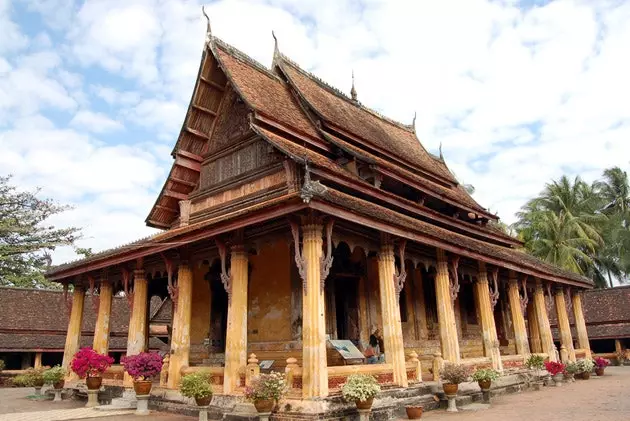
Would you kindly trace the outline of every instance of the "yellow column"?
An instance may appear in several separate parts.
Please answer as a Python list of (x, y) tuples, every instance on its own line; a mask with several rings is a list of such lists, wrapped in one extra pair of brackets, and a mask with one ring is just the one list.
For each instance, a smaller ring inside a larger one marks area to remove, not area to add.
[[(145, 341), (147, 318), (148, 282), (146, 278), (144, 269), (135, 269), (134, 274), (132, 311), (129, 324), (127, 349), (126, 356), (135, 355), (145, 351)], [(129, 388), (132, 384), (132, 378), (125, 372), (123, 385)]]
[(81, 329), (83, 317), (83, 313), (85, 294), (85, 289), (80, 285), (75, 285), (72, 300), (72, 308), (68, 328), (65, 345), (63, 360), (62, 364), (64, 368), (69, 369), (71, 361), (75, 353), (79, 350), (81, 334)]
[(557, 287), (555, 293), (555, 303), (559, 330), (561, 342), (561, 345), (564, 345), (568, 353), (569, 361), (576, 361), (575, 350), (574, 348), (570, 325), (568, 317), (564, 295), (564, 289), (561, 287)]
[(192, 272), (188, 261), (184, 260), (179, 265), (177, 280), (177, 303), (173, 319), (171, 346), (171, 354), (169, 366), (168, 381), (168, 388), (174, 389), (178, 388), (181, 376), (181, 369), (189, 365), (190, 341), (190, 326), (192, 314), (192, 289), (193, 285)]
[(442, 358), (447, 361), (457, 363), (460, 361), (460, 354), (454, 310), (450, 292), (450, 283), (448, 269), (448, 262), (444, 250), (437, 249), (437, 271), (435, 279), (436, 300), (438, 321), (442, 353)]
[(591, 354), (590, 347), (586, 325), (582, 307), (581, 292), (577, 292), (573, 294), (572, 299), (573, 309), (575, 320), (576, 329), (578, 338), (578, 345), (580, 349), (586, 349), (586, 358), (591, 359)]
[(530, 348), (531, 353), (542, 353), (542, 347), (536, 314), (533, 297), (529, 303), (527, 309), (528, 324), (529, 328)]
[(420, 269), (416, 268), (413, 272), (413, 276), (415, 276), (415, 283), (419, 307), (416, 315), (417, 317), (419, 328), (419, 335), (421, 339), (428, 339), (428, 334), (425, 299), (424, 290), (422, 274)]
[(328, 396), (328, 382), (325, 329), (325, 303), (323, 289), (320, 285), (321, 277), (320, 263), (322, 256), (322, 224), (307, 222), (303, 227), (303, 246), (302, 257), (305, 262), (306, 279), (303, 291), (303, 375), (302, 392), (305, 399)]
[(34, 368), (36, 368), (37, 369), (42, 367), (42, 352), (37, 352), (36, 354), (35, 352)]
[(111, 316), (112, 296), (112, 286), (110, 282), (106, 280), (101, 280), (99, 296), (99, 306), (94, 335), (93, 348), (99, 353), (107, 355), (109, 350), (110, 314)]
[(545, 298), (542, 283), (537, 279), (534, 295), (534, 307), (536, 312), (536, 316), (541, 342), (541, 346), (542, 352), (547, 353), (550, 361), (557, 361), (554, 344), (547, 312), (545, 304)]
[(393, 364), (393, 383), (403, 387), (408, 387), (401, 320), (400, 315), (399, 303), (396, 294), (395, 279), (395, 270), (394, 247), (392, 243), (385, 239), (381, 245), (378, 257), (379, 284), (383, 331), (383, 336), (386, 362)]
[(485, 356), (492, 358), (492, 364), (494, 369), (499, 370), (503, 369), (498, 339), (493, 311), (490, 299), (490, 293), (487, 276), (486, 266), (484, 262), (479, 262), (479, 270), (477, 280), (473, 287), (475, 295), (475, 300), (478, 307), (481, 325)]
[(238, 386), (240, 378), (239, 371), (247, 365), (247, 326), (248, 304), (248, 256), (243, 245), (234, 245), (231, 251), (231, 296), (228, 311), (228, 315), (226, 339), (224, 379), (224, 393), (229, 394), (234, 392)]
[(523, 312), (521, 308), (521, 299), (519, 291), (518, 281), (514, 272), (510, 270), (508, 285), (508, 296), (514, 330), (516, 350), (517, 354), (522, 355), (526, 355), (530, 353), (529, 348), (527, 333)]

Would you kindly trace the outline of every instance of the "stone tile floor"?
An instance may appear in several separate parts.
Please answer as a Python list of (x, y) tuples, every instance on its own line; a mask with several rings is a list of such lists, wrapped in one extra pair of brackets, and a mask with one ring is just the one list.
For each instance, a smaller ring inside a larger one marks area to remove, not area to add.
[[(490, 409), (475, 411), (461, 411), (457, 413), (447, 413), (443, 411), (430, 411), (425, 413), (422, 418), (432, 421), (474, 421), (478, 420), (491, 421), (630, 421), (630, 367), (608, 367), (604, 377), (592, 377), (587, 381), (579, 381), (559, 387), (547, 387), (539, 392), (531, 391), (493, 398)], [(131, 413), (118, 412), (111, 414), (83, 408), (84, 403), (68, 400), (61, 403), (54, 403), (50, 401), (32, 401), (25, 398), (33, 389), (0, 389), (0, 421), (41, 421), (90, 419), (96, 421), (136, 421), (140, 419)], [(162, 421), (192, 421), (197, 418), (170, 414), (152, 412), (148, 419)]]

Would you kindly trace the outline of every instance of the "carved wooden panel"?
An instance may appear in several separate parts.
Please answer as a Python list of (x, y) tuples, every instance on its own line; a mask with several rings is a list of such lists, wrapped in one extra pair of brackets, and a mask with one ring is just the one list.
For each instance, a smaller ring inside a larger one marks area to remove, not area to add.
[(276, 186), (280, 186), (286, 184), (286, 179), (284, 169), (280, 171), (267, 175), (255, 180), (246, 182), (233, 188), (205, 197), (197, 201), (193, 202), (191, 209), (192, 213), (200, 212), (219, 205), (239, 199), (262, 190)]
[(249, 111), (247, 107), (238, 97), (234, 91), (230, 90), (226, 95), (219, 111), (219, 115), (208, 150), (209, 154), (223, 149), (229, 145), (233, 139), (237, 139), (247, 133), (249, 129), (249, 124), (248, 115)]
[(225, 156), (223, 156), (213, 161), (204, 163), (201, 168), (200, 190), (203, 191), (223, 182), (230, 179), (270, 164), (278, 160), (280, 156), (271, 152), (267, 143), (262, 140), (258, 140), (239, 149)]

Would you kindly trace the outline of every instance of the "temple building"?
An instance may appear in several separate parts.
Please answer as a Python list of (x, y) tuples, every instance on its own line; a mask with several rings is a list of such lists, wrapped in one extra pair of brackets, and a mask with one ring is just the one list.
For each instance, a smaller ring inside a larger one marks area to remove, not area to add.
[[(272, 369), (289, 373), (292, 400), (305, 402), (336, 395), (350, 372), (372, 373), (386, 387), (405, 388), (431, 377), (432, 362), (437, 359), (505, 370), (522, 365), (525, 357), (534, 351), (556, 361), (558, 353), (571, 360), (591, 353), (581, 305), (582, 292), (593, 287), (591, 280), (542, 262), (524, 252), (521, 242), (497, 229), (497, 217), (475, 201), (450, 172), (442, 156), (434, 156), (423, 147), (412, 125), (398, 123), (362, 105), (353, 86), (349, 97), (303, 69), (280, 52), (276, 41), (273, 62), (268, 68), (208, 33), (192, 98), (172, 154), (173, 166), (145, 223), (164, 232), (48, 271), (47, 279), (74, 287), (63, 364), (67, 364), (78, 349), (86, 289), (100, 293), (94, 340), (96, 350), (107, 350), (109, 339), (110, 296), (122, 290), (132, 300), (127, 355), (146, 350), (147, 305), (152, 296), (172, 299), (173, 309), (167, 388), (176, 390), (183, 374), (200, 370), (212, 372), (217, 394), (240, 396), (244, 389), (248, 364), (270, 360)], [(385, 362), (368, 365), (345, 357), (334, 345), (335, 341), (349, 341), (361, 351), (375, 332), (382, 340)], [(556, 303), (563, 353), (555, 348), (548, 316), (552, 303)], [(575, 315), (577, 346), (569, 325), (568, 303)]]

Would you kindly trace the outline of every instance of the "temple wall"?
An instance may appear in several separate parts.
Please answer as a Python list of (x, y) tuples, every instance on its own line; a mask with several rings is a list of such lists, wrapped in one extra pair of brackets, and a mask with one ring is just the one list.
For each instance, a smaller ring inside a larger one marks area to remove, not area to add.
[(193, 271), (192, 315), (190, 332), (191, 340), (190, 363), (192, 365), (201, 364), (204, 358), (207, 358), (207, 349), (203, 346), (204, 340), (209, 336), (210, 318), (210, 284), (204, 277), (208, 270), (208, 265), (194, 265)]

